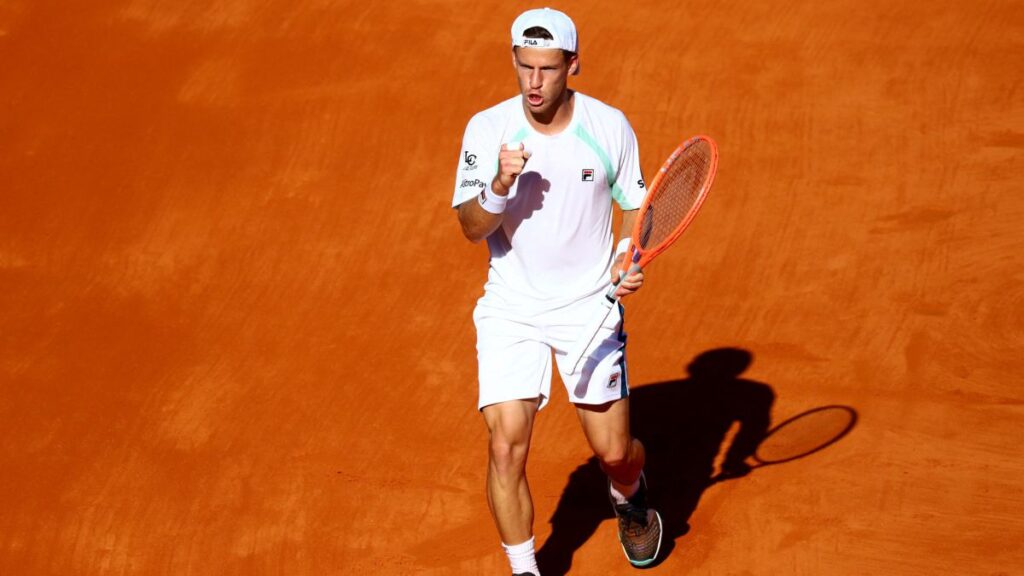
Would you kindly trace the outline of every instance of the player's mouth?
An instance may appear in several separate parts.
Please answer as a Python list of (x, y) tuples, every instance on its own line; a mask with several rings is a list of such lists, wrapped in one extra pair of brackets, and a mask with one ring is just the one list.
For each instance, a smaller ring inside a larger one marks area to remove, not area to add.
[(527, 94), (527, 101), (530, 106), (536, 107), (542, 105), (544, 100), (542, 95), (538, 94)]

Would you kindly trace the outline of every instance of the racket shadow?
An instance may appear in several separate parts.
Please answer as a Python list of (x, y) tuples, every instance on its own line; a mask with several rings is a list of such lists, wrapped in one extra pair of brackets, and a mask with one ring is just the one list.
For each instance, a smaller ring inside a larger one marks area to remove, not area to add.
[[(658, 510), (663, 520), (664, 537), (659, 562), (670, 555), (677, 539), (689, 532), (689, 521), (706, 488), (725, 478), (738, 478), (751, 472), (750, 461), (771, 428), (771, 410), (777, 396), (770, 385), (741, 377), (753, 361), (750, 351), (737, 348), (720, 348), (702, 352), (687, 365), (687, 377), (635, 387), (630, 394), (631, 427), (634, 435), (643, 442), (647, 453), (646, 470), (652, 506)], [(600, 524), (614, 517), (607, 497), (607, 480), (594, 457), (572, 472), (551, 520), (552, 533), (537, 553), (542, 574), (565, 575), (571, 567), (573, 555), (595, 532)]]

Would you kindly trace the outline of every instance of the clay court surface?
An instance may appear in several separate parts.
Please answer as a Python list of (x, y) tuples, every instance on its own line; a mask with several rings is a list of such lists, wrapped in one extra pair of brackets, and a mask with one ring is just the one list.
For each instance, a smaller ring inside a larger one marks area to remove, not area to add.
[[(483, 495), (486, 433), (477, 411), (472, 307), (486, 277), (486, 247), (464, 241), (449, 205), (463, 129), (471, 114), (516, 93), (506, 34), (513, 17), (529, 5), (508, 2), (50, 1), (7, 0), (0, 10), (0, 575), (240, 575), (257, 574), (508, 575)], [(664, 561), (649, 574), (1007, 575), (1024, 573), (1024, 230), (1024, 4), (1018, 1), (622, 2), (561, 2), (580, 28), (583, 72), (570, 86), (623, 109), (636, 130), (648, 179), (679, 140), (698, 132), (715, 136), (723, 154), (713, 196), (678, 246), (652, 265), (644, 291), (626, 301), (634, 427), (650, 449), (648, 475), (668, 532)], [(602, 484), (566, 396), (558, 392), (540, 417), (529, 466), (543, 576), (633, 574), (619, 549)], [(712, 483), (727, 449), (748, 433), (827, 405), (834, 420), (802, 431), (800, 443), (839, 437), (813, 454)]]

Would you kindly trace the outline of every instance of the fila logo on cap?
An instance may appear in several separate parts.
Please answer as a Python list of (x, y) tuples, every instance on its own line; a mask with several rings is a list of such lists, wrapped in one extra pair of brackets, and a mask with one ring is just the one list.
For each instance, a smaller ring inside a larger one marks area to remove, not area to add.
[[(548, 8), (528, 10), (519, 15), (513, 23), (511, 30), (512, 46), (533, 47), (564, 50), (574, 53), (578, 53), (578, 37), (575, 25), (569, 16), (562, 12)], [(536, 27), (542, 28), (550, 34), (551, 39), (526, 38), (524, 34), (526, 30)]]

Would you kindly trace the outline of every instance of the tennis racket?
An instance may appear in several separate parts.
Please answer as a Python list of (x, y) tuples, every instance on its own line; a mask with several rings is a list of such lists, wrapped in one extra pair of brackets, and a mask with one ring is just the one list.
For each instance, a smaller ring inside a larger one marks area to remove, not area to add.
[[(619, 278), (638, 272), (674, 243), (694, 218), (711, 188), (717, 170), (718, 152), (715, 142), (707, 136), (696, 136), (684, 142), (673, 152), (659, 170), (639, 210)], [(579, 371), (585, 355), (611, 310), (618, 302), (615, 282), (600, 301), (601, 305), (583, 331), (582, 336), (567, 353), (574, 374)]]

